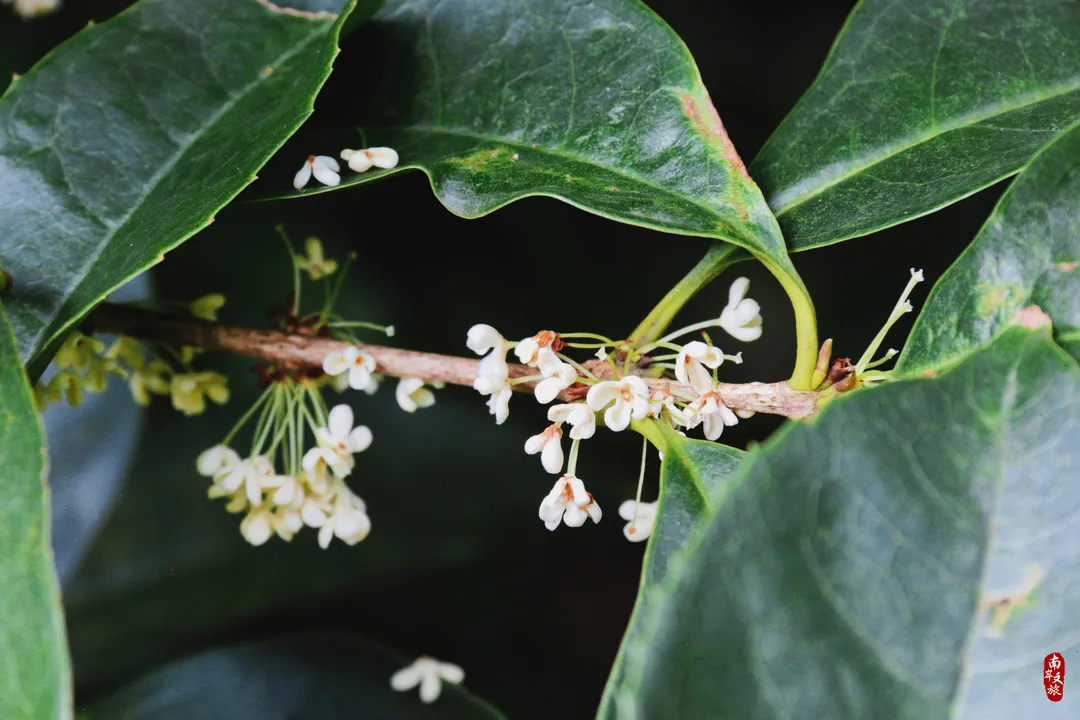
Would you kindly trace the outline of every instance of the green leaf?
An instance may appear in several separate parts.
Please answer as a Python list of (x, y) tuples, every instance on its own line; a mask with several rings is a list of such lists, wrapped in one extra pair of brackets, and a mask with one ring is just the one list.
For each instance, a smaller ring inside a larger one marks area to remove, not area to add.
[(1038, 149), (1080, 115), (1080, 4), (1058, 0), (863, 0), (850, 15), (816, 81), (774, 133), (751, 166), (751, 174), (761, 184), (793, 250), (804, 250), (859, 236), (935, 211), (1020, 170)]
[(0, 308), (0, 483), (0, 649), (0, 717), (46, 719), (72, 717), (72, 688), (59, 588), (49, 540), (48, 490), (45, 483), (46, 461), (43, 431), (27, 378), (18, 359), (14, 337), (3, 308)]
[(411, 659), (358, 640), (326, 637), (299, 637), (255, 643), (208, 652), (154, 671), (110, 695), (90, 702), (89, 717), (116, 720), (184, 720), (199, 719), (260, 720), (375, 718), (390, 720), (397, 718), (493, 719), (503, 715), (458, 685), (444, 683), (438, 700), (429, 705), (420, 702), (418, 691), (394, 692), (388, 682), (393, 673), (411, 663)]
[[(650, 642), (637, 644), (628, 655), (626, 688), (619, 698), (624, 717), (994, 719), (1044, 717), (1048, 707), (1041, 683), (1042, 657), (1054, 650), (1072, 657), (1080, 650), (1074, 580), (1080, 571), (1080, 485), (1075, 481), (1080, 459), (1080, 368), (1042, 332), (1017, 327), (939, 377), (905, 379), (837, 398), (815, 420), (790, 424), (756, 452), (733, 479), (706, 527), (684, 556), (646, 619)], [(1015, 611), (1002, 622), (1006, 605)]]
[(907, 372), (945, 364), (991, 340), (1009, 324), (1016, 312), (1034, 303), (1051, 317), (1058, 339), (1075, 358), (1080, 359), (1080, 169), (1080, 125), (1076, 126), (1039, 153), (1010, 187), (972, 244), (937, 282), (915, 324), (897, 367)]
[(0, 97), (0, 255), (17, 288), (8, 309), (22, 359), (29, 361), (117, 286), (159, 261), (163, 254), (212, 221), (214, 213), (254, 179), (254, 174), (310, 113), (314, 96), (328, 75), (336, 51), (339, 22), (330, 14), (309, 15), (281, 9), (262, 0), (236, 0), (224, 11), (217, 0), (144, 0), (105, 24), (90, 26), (51, 53)]
[[(765, 256), (794, 276), (778, 226), (726, 134), (687, 48), (664, 22), (637, 0), (599, 0), (585, 4), (569, 1), (489, 0), (391, 0), (372, 23), (383, 45), (373, 49), (372, 56), (393, 56), (396, 62), (365, 64), (363, 86), (370, 113), (355, 119), (364, 125), (369, 145), (395, 147), (402, 161), (395, 170), (347, 174), (338, 188), (310, 189), (307, 194), (348, 187), (413, 168), (426, 172), (437, 196), (452, 213), (469, 218), (484, 215), (522, 197), (546, 195), (612, 219), (674, 233), (723, 239)], [(360, 148), (362, 138), (350, 129), (340, 142)]]
[(735, 472), (746, 453), (718, 443), (684, 439), (673, 432), (665, 432), (667, 444), (662, 467), (657, 519), (646, 550), (637, 601), (605, 690), (598, 716), (604, 718), (616, 716), (615, 698), (625, 678), (625, 664), (627, 651), (638, 642), (647, 641), (646, 631), (641, 624), (641, 618), (647, 617), (648, 607), (654, 594), (667, 576), (670, 562), (686, 545), (699, 520), (712, 512), (715, 499), (731, 475)]

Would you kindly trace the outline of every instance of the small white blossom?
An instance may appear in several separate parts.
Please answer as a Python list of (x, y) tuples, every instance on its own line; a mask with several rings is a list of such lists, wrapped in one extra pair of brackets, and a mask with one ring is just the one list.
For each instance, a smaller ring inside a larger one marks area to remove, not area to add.
[(340, 183), (340, 168), (336, 160), (332, 157), (320, 155), (321, 156), (310, 155), (302, 167), (295, 175), (293, 183), (294, 188), (299, 190), (305, 187), (313, 175), (322, 185), (335, 186)]
[(749, 284), (749, 280), (743, 276), (733, 282), (729, 290), (729, 300), (727, 306), (722, 310), (719, 320), (720, 327), (737, 339), (744, 342), (754, 341), (762, 336), (762, 319), (760, 313), (760, 305), (752, 299), (745, 297)]
[(560, 392), (574, 384), (578, 378), (576, 370), (572, 365), (556, 359), (554, 363), (545, 365), (541, 370), (545, 378), (534, 386), (534, 394), (538, 402), (546, 404), (554, 400)]
[(548, 420), (559, 423), (567, 422), (573, 427), (569, 434), (570, 438), (575, 440), (591, 438), (595, 432), (595, 412), (585, 403), (574, 403), (557, 405), (550, 407), (547, 414)]
[(319, 474), (321, 465), (327, 467), (338, 477), (344, 477), (350, 473), (355, 462), (352, 455), (367, 449), (372, 441), (372, 432), (365, 426), (353, 427), (353, 411), (348, 405), (339, 405), (330, 410), (327, 427), (317, 428), (315, 432), (318, 446), (307, 451), (302, 460), (302, 468), (310, 474)]
[(505, 358), (508, 347), (506, 340), (491, 325), (477, 324), (468, 331), (466, 344), (469, 349), (478, 354), (489, 353), (479, 361), (477, 378), (473, 382), (473, 388), (483, 395), (490, 395), (487, 405), (491, 414), (495, 415), (497, 424), (502, 424), (508, 416), (508, 404), (513, 391), (508, 378), (508, 368)]
[(367, 390), (373, 381), (373, 374), (376, 367), (376, 361), (370, 356), (361, 352), (358, 348), (351, 346), (340, 352), (328, 354), (323, 361), (322, 366), (327, 375), (338, 376), (347, 373), (349, 387), (358, 390)]
[(641, 542), (650, 536), (655, 524), (658, 502), (646, 503), (638, 503), (634, 500), (627, 500), (621, 504), (618, 510), (620, 517), (628, 521), (623, 531), (626, 538), (632, 542)]
[[(275, 475), (271, 462), (265, 457), (252, 457), (222, 468), (214, 473), (214, 485), (211, 489), (210, 497), (243, 496), (251, 506), (260, 505), (264, 488), (269, 487)], [(205, 461), (210, 450), (200, 456), (199, 461)], [(204, 462), (208, 469), (210, 463)]]
[(346, 161), (350, 169), (356, 172), (364, 172), (373, 167), (388, 169), (396, 167), (399, 161), (398, 153), (390, 147), (373, 147), (359, 150), (343, 149), (340, 153), (341, 159)]
[(611, 430), (619, 432), (627, 428), (631, 419), (643, 419), (648, 411), (648, 387), (642, 379), (636, 376), (629, 376), (620, 380), (601, 382), (590, 388), (585, 400), (593, 411), (598, 412), (613, 402), (604, 415), (605, 424)]
[(691, 427), (695, 426), (700, 423), (704, 423), (704, 434), (707, 439), (715, 441), (720, 437), (725, 426), (735, 426), (738, 422), (738, 417), (723, 402), (719, 395), (714, 390), (700, 396), (692, 403), (688, 407), (692, 413), (693, 422)]
[(541, 452), (541, 459), (544, 469), (551, 474), (560, 474), (563, 465), (564, 457), (561, 445), (562, 431), (558, 423), (549, 426), (542, 432), (529, 438), (525, 444), (525, 452), (531, 456)]
[[(60, 0), (14, 0), (14, 9), (15, 13), (25, 20), (49, 14), (56, 11), (60, 6)], [(3, 4), (12, 4), (12, 0), (3, 0)]]
[(537, 367), (546, 378), (554, 375), (562, 363), (558, 358), (554, 346), (557, 336), (552, 330), (542, 330), (534, 336), (521, 340), (513, 350), (521, 363), (533, 367)]
[(706, 368), (713, 369), (717, 368), (724, 362), (724, 355), (720, 349), (699, 341), (693, 341), (684, 345), (678, 356), (675, 367), (675, 374), (680, 383), (690, 385), (699, 393), (707, 392), (712, 387), (713, 381), (712, 375)]
[(200, 475), (211, 477), (215, 477), (220, 474), (227, 474), (242, 462), (238, 453), (225, 445), (217, 445), (202, 452), (197, 459), (197, 469)]
[(407, 412), (413, 413), (419, 408), (429, 407), (435, 403), (434, 393), (424, 387), (424, 380), (417, 378), (402, 378), (397, 385), (395, 396), (400, 407)]
[(562, 521), (569, 527), (581, 527), (587, 518), (592, 518), (595, 524), (602, 519), (602, 511), (591, 494), (586, 491), (581, 480), (572, 475), (565, 475), (555, 483), (552, 490), (543, 500), (539, 509), (539, 516), (549, 530), (555, 530)]
[(687, 411), (676, 406), (671, 392), (665, 388), (659, 388), (651, 392), (648, 399), (648, 405), (647, 416), (652, 418), (659, 419), (663, 416), (667, 418), (670, 424), (686, 426), (692, 423), (692, 414)]
[(252, 546), (259, 546), (268, 541), (274, 532), (274, 516), (268, 506), (261, 505), (251, 509), (241, 522), (240, 529), (242, 535)]
[(441, 662), (426, 656), (421, 656), (412, 664), (396, 672), (390, 679), (390, 685), (396, 691), (406, 691), (420, 685), (420, 698), (425, 703), (432, 703), (438, 698), (441, 692), (441, 682), (445, 681), (452, 684), (459, 684), (463, 681), (465, 674), (462, 668), (454, 664)]
[(371, 532), (371, 522), (366, 513), (366, 507), (364, 501), (342, 485), (339, 489), (332, 511), (329, 516), (319, 529), (318, 541), (320, 546), (325, 550), (334, 536), (351, 546), (362, 540)]

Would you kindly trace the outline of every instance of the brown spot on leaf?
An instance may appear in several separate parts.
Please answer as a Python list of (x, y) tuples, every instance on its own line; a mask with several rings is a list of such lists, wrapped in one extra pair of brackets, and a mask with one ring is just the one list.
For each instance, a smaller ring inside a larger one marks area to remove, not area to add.
[(266, 67), (263, 72), (264, 75), (267, 76), (271, 75), (273, 72), (273, 68), (271, 67)]
[(610, 186), (606, 188), (608, 191), (615, 192), (620, 192), (619, 188), (615, 186)]
[(1020, 607), (1029, 606), (1031, 594), (1041, 583), (1045, 577), (1045, 569), (1036, 565), (1028, 565), (1025, 569), (1025, 578), (1019, 586), (1010, 590), (984, 594), (980, 602), (980, 611), (990, 611), (989, 623), (986, 632), (987, 637), (1000, 637), (1015, 610)]
[(1027, 328), (1032, 330), (1051, 325), (1051, 319), (1038, 305), (1031, 305), (1016, 312), (1011, 319), (1014, 324), (1019, 324)]
[(565, 177), (567, 182), (572, 182), (574, 178), (570, 174), (566, 174), (566, 176)]
[(937, 372), (932, 369), (926, 369), (920, 373), (920, 376), (929, 378), (933, 378), (937, 377)]
[(1070, 261), (1066, 262), (1062, 262), (1056, 263), (1056, 266), (1063, 271), (1069, 272), (1075, 269), (1080, 266), (1080, 262), (1076, 261)]
[(719, 145), (723, 158), (733, 165), (746, 179), (752, 182), (744, 164), (729, 137), (718, 114), (707, 92), (704, 99), (705, 108), (702, 107), (692, 93), (682, 93), (681, 98), (684, 112), (693, 125), (704, 138), (711, 143)]

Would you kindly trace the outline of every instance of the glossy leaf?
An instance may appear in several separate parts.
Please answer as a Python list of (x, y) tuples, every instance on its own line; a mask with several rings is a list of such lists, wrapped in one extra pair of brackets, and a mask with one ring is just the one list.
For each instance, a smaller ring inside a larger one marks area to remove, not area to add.
[(647, 632), (642, 626), (642, 618), (647, 617), (648, 607), (654, 594), (667, 576), (670, 561), (686, 546), (698, 522), (712, 511), (717, 497), (744, 458), (746, 453), (718, 443), (684, 439), (672, 431), (665, 434), (667, 445), (662, 468), (657, 519), (644, 558), (641, 582), (633, 613), (605, 690), (598, 716), (603, 718), (616, 716), (615, 698), (624, 679), (626, 653), (636, 642), (647, 641)]
[[(1054, 650), (1072, 658), (1080, 649), (1074, 579), (1080, 570), (1080, 489), (1074, 469), (1080, 464), (1080, 369), (1048, 336), (1016, 327), (951, 370), (932, 378), (904, 379), (834, 400), (812, 421), (790, 424), (756, 453), (730, 483), (721, 503), (644, 620), (650, 639), (629, 652), (626, 687), (619, 697), (621, 717), (998, 719), (1049, 717), (1042, 682), (1042, 657)], [(1061, 711), (1068, 716), (1080, 703), (1066, 691)]]
[(915, 371), (947, 363), (989, 341), (1009, 324), (1017, 311), (1035, 304), (1051, 317), (1058, 340), (1075, 358), (1080, 359), (1080, 124), (1042, 151), (1013, 183), (972, 244), (936, 284), (916, 322), (897, 367), (905, 371)]
[(60, 719), (72, 717), (72, 688), (59, 587), (50, 546), (44, 434), (27, 379), (18, 358), (13, 334), (4, 312), (0, 307), (0, 589), (0, 718)]
[(121, 720), (215, 720), (288, 720), (305, 717), (333, 720), (360, 718), (444, 718), (451, 720), (502, 718), (502, 714), (457, 685), (444, 683), (438, 700), (431, 704), (422, 704), (417, 691), (394, 692), (388, 682), (393, 673), (411, 663), (412, 659), (360, 641), (338, 637), (299, 637), (255, 643), (208, 652), (155, 670), (114, 693), (88, 704), (89, 716)]
[[(724, 239), (763, 255), (781, 267), (790, 268), (782, 236), (757, 187), (749, 178), (715, 111), (687, 48), (667, 25), (637, 0), (599, 0), (592, 3), (465, 0), (391, 0), (372, 23), (379, 40), (371, 55), (395, 57), (395, 63), (372, 63), (363, 81), (369, 113), (355, 119), (366, 131), (369, 146), (393, 146), (401, 157), (397, 169), (347, 173), (339, 187), (306, 190), (306, 194), (348, 187), (414, 168), (426, 172), (438, 197), (450, 211), (465, 217), (479, 217), (523, 196), (546, 195), (616, 220), (674, 233)], [(362, 138), (351, 129), (339, 142), (360, 148)]]
[(761, 184), (793, 250), (803, 250), (862, 235), (932, 212), (1020, 170), (1035, 152), (1080, 115), (1080, 4), (1065, 0), (864, 0), (852, 12), (815, 82), (769, 140), (751, 166), (751, 174)]
[(17, 289), (8, 306), (22, 359), (30, 360), (113, 289), (160, 260), (163, 254), (212, 221), (214, 213), (254, 179), (255, 172), (311, 112), (313, 98), (329, 73), (336, 50), (338, 24), (333, 15), (290, 12), (260, 0), (236, 0), (225, 13), (215, 0), (144, 0), (105, 24), (90, 26), (54, 50), (0, 98), (0, 255)]

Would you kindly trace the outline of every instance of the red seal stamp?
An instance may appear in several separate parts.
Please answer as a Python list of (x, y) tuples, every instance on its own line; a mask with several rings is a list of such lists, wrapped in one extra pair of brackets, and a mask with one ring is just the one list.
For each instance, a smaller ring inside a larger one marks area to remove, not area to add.
[(1044, 663), (1043, 680), (1047, 699), (1053, 702), (1060, 702), (1063, 696), (1065, 672), (1065, 660), (1060, 653), (1054, 652), (1045, 656)]

